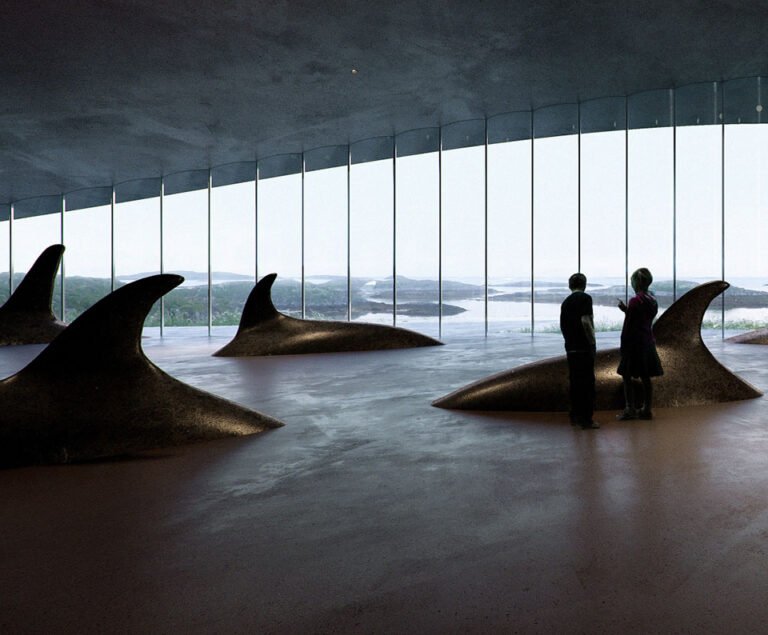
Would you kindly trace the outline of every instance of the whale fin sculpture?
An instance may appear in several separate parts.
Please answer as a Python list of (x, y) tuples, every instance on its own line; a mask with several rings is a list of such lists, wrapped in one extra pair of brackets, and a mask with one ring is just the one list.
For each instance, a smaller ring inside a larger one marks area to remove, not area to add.
[(724, 341), (729, 342), (743, 344), (764, 345), (768, 345), (768, 327), (759, 329), (739, 334), (728, 338)]
[(440, 341), (410, 330), (383, 325), (334, 321), (302, 320), (282, 314), (274, 307), (271, 297), (271, 288), (278, 274), (271, 273), (265, 276), (257, 283), (246, 301), (238, 330), (233, 340), (213, 354), (217, 356), (251, 356), (297, 354), (378, 350), (440, 345)]
[(0, 382), (0, 467), (47, 463), (73, 462), (128, 454), (195, 441), (252, 434), (283, 425), (279, 421), (185, 384), (167, 374), (151, 362), (141, 350), (140, 340), (143, 323), (155, 301), (184, 280), (181, 276), (163, 274), (142, 279), (122, 287), (99, 301), (81, 315), (29, 364), (16, 374)]
[[(706, 307), (730, 285), (726, 281), (714, 281), (697, 286), (682, 296), (659, 318), (653, 328), (665, 375), (654, 379), (654, 407), (699, 405), (760, 397), (762, 393), (721, 365), (706, 347), (701, 337), (701, 324)], [(567, 361), (565, 356), (535, 362), (502, 372), (470, 384), (434, 401), (433, 406), (452, 409), (530, 411), (567, 411), (569, 407)], [(595, 362), (596, 388), (596, 410), (620, 409), (624, 406), (621, 377), (615, 372), (620, 358), (619, 348), (598, 351)]]
[(279, 318), (282, 314), (279, 313), (272, 302), (271, 291), (273, 284), (278, 274), (272, 273), (265, 276), (258, 281), (249, 295), (244, 306), (237, 334), (245, 331), (262, 323)]
[(66, 328), (66, 324), (56, 318), (52, 310), (52, 300), (56, 275), (65, 249), (64, 245), (56, 244), (48, 247), (43, 251), (26, 274), (12, 295), (0, 309), (0, 346), (43, 343), (48, 343)]

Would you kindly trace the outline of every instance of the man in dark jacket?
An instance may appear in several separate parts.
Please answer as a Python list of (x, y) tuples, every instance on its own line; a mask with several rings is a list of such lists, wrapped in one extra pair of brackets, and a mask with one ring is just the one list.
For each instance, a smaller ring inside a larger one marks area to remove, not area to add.
[(595, 395), (595, 385), (594, 364), (596, 348), (594, 329), (592, 299), (585, 291), (587, 282), (583, 273), (574, 273), (569, 280), (570, 295), (561, 304), (560, 328), (564, 338), (569, 370), (570, 392), (570, 418), (572, 423), (586, 429), (595, 429), (601, 426), (592, 420)]

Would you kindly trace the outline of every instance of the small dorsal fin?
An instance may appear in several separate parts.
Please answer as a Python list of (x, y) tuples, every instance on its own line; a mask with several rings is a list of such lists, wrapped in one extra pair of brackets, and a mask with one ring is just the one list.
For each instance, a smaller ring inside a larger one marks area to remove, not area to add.
[(65, 247), (61, 244), (55, 244), (46, 248), (38, 257), (26, 274), (17, 288), (0, 310), (12, 312), (47, 312), (51, 314), (51, 319), (54, 319), (51, 306), (55, 281)]
[(75, 370), (95, 371), (101, 368), (114, 370), (139, 361), (149, 363), (141, 348), (140, 340), (144, 321), (155, 302), (162, 296), (183, 282), (184, 277), (173, 274), (160, 274), (141, 279), (121, 287), (99, 301), (83, 313), (22, 371), (65, 374)]
[(274, 305), (271, 298), (271, 288), (277, 276), (277, 273), (270, 273), (259, 280), (252, 290), (248, 297), (244, 306), (238, 331), (238, 333), (253, 326), (281, 315), (277, 310)]
[(719, 280), (701, 284), (687, 292), (674, 302), (657, 320), (653, 329), (655, 339), (659, 344), (674, 343), (678, 345), (696, 345), (702, 343), (701, 332), (701, 327), (705, 312), (713, 300), (730, 286), (727, 282)]

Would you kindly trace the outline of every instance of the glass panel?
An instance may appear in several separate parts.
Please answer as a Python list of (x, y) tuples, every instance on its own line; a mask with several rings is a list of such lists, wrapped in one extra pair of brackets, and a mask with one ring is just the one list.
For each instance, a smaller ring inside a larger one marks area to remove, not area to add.
[(66, 208), (69, 210), (79, 210), (107, 205), (111, 205), (112, 197), (112, 189), (110, 185), (105, 187), (100, 187), (76, 190), (66, 194)]
[[(301, 281), (302, 277), (302, 179), (300, 173), (292, 172), (282, 176), (260, 179), (258, 184), (257, 255), (259, 277), (272, 272), (278, 274), (272, 290), (272, 299), (277, 309), (295, 317), (301, 317), (302, 309)], [(273, 169), (271, 158), (259, 163), (259, 173)], [(300, 155), (295, 155), (293, 160), (300, 171)]]
[[(711, 125), (677, 127), (676, 154), (676, 270), (676, 298), (694, 286), (703, 282), (720, 279), (722, 275), (722, 249), (721, 126)], [(722, 299), (717, 297), (710, 305), (705, 317), (704, 328), (720, 328)]]
[(474, 119), (472, 120), (461, 121), (445, 125), (442, 129), (442, 149), (445, 151), (471, 147), (485, 145), (486, 132), (485, 119)]
[(579, 108), (580, 124), (580, 130), (582, 134), (601, 132), (619, 131), (626, 129), (626, 99), (613, 97), (589, 100), (581, 103)]
[(753, 77), (728, 81), (723, 83), (723, 98), (724, 120), (726, 124), (753, 123), (760, 123), (765, 121), (764, 96), (765, 79), (761, 77)]
[(505, 332), (509, 330), (530, 330), (531, 320), (531, 140), (489, 144), (488, 153), (488, 249), (489, 321), (497, 323), (489, 326), (489, 332)]
[[(116, 189), (116, 203), (114, 217), (114, 238), (115, 242), (114, 261), (116, 282), (117, 286), (160, 272), (160, 200), (159, 196), (121, 202), (119, 185)], [(158, 300), (145, 321), (145, 327), (160, 327), (160, 303)]]
[[(559, 333), (559, 306), (568, 293), (567, 279), (578, 269), (578, 135), (571, 135), (537, 139), (534, 142), (534, 220), (533, 224), (534, 242), (534, 329), (539, 332)], [(538, 118), (543, 111), (538, 111), (534, 118), (535, 132), (539, 130)], [(562, 127), (570, 127), (567, 121), (557, 118)]]
[[(19, 285), (24, 275), (46, 247), (61, 243), (61, 214), (47, 214), (13, 219), (13, 241), (14, 289)], [(56, 276), (52, 305), (54, 314), (61, 319), (61, 269)]]
[(254, 285), (256, 260), (255, 247), (256, 238), (255, 193), (255, 181), (250, 181), (213, 188), (211, 199), (211, 256), (212, 278), (212, 322), (214, 326), (235, 326), (239, 324), (245, 302)]
[[(396, 216), (397, 324), (436, 337), (439, 331), (439, 156), (435, 151), (437, 138), (434, 129), (424, 131), (414, 131), (398, 136), (397, 143), (398, 150), (396, 186)], [(433, 148), (432, 152), (400, 156), (401, 145), (405, 148)]]
[(588, 278), (588, 292), (592, 295), (596, 330), (620, 330), (623, 322), (623, 314), (616, 309), (617, 297), (624, 299), (626, 290), (625, 283), (626, 251), (625, 230), (625, 131), (597, 132), (581, 135), (581, 270)]
[(674, 90), (674, 103), (675, 125), (679, 127), (693, 125), (711, 125), (721, 123), (721, 91), (718, 82), (705, 82), (680, 87)]
[(62, 203), (60, 196), (51, 195), (49, 196), (43, 196), (17, 201), (14, 205), (14, 219), (30, 218), (34, 216), (58, 214), (61, 211)]
[(304, 257), (305, 285), (305, 314), (307, 318), (322, 320), (347, 320), (347, 166), (342, 166), (307, 173), (304, 177)]
[(673, 92), (670, 88), (637, 93), (627, 97), (627, 124), (630, 129), (665, 127), (673, 125)]
[(674, 196), (673, 143), (673, 128), (647, 128), (630, 131), (628, 143), (628, 165), (629, 173), (628, 196), (628, 269), (630, 274), (639, 267), (647, 267), (655, 278), (651, 290), (655, 293), (661, 310), (669, 306), (673, 297), (673, 200)]
[(487, 136), (489, 144), (495, 144), (530, 139), (532, 135), (531, 124), (532, 126), (532, 115), (530, 111), (521, 111), (519, 112), (505, 113), (491, 117), (487, 121)]
[(111, 291), (111, 205), (107, 204), (83, 209), (70, 209), (73, 200), (68, 196), (66, 200), (67, 210), (65, 214), (64, 237), (66, 248), (63, 259), (66, 278), (65, 291), (65, 321), (70, 322)]
[(208, 322), (208, 193), (206, 189), (166, 195), (163, 202), (163, 263), (165, 272), (183, 275), (185, 279), (182, 284), (165, 295), (164, 305), (165, 309), (164, 323), (165, 327), (198, 326), (207, 326)]
[(256, 172), (256, 162), (252, 161), (250, 162), (243, 162), (231, 163), (218, 166), (211, 169), (211, 178), (213, 187), (220, 187), (237, 184), (246, 183), (253, 183)]
[[(485, 145), (443, 151), (442, 164), (443, 175), (442, 218), (442, 293), (443, 335), (456, 334), (483, 333), (485, 325)], [(485, 126), (483, 121), (454, 124), (443, 129), (443, 141), (452, 136), (458, 137), (451, 145), (469, 144), (484, 136)], [(454, 127), (459, 134), (452, 135)]]
[[(394, 238), (393, 207), (393, 185), (392, 138), (384, 139), (379, 152), (375, 153), (366, 141), (351, 145), (352, 166), (351, 171), (350, 261), (352, 298), (352, 320), (393, 324), (393, 242)], [(363, 163), (356, 162), (356, 156), (379, 156), (388, 148), (390, 158)]]
[(534, 112), (534, 137), (538, 139), (556, 136), (567, 135), (575, 135), (578, 131), (578, 112), (579, 108), (578, 104), (562, 104), (540, 108)]
[(733, 285), (725, 293), (725, 328), (733, 330), (751, 330), (768, 326), (768, 229), (768, 188), (765, 184), (768, 171), (768, 125), (727, 125), (725, 133), (725, 202), (726, 212), (725, 235), (725, 279)]
[(0, 305), (4, 303), (8, 298), (10, 294), (9, 266), (10, 262), (10, 223), (9, 219), (10, 211), (10, 206), (0, 206)]

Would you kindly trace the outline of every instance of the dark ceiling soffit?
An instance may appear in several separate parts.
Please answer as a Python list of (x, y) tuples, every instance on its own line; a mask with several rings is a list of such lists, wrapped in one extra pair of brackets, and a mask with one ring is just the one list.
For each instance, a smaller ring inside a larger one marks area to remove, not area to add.
[(674, 115), (673, 90), (669, 89), (662, 89), (653, 91), (646, 91), (628, 96), (627, 110), (628, 114), (627, 124), (630, 129), (635, 129), (661, 127), (668, 127), (673, 125)]
[(158, 177), (152, 178), (138, 179), (124, 182), (115, 185), (115, 199), (116, 203), (121, 203), (160, 196), (161, 190), (162, 179)]
[(207, 189), (208, 187), (210, 172), (206, 169), (197, 169), (199, 170), (183, 171), (166, 175), (163, 179), (163, 192), (166, 196), (200, 190)]
[(361, 140), (350, 144), (350, 158), (352, 164), (357, 164), (392, 159), (394, 155), (394, 138), (391, 136), (382, 136)]
[(488, 128), (487, 135), (490, 144), (527, 140), (532, 139), (532, 121), (533, 113), (530, 111), (519, 111), (521, 112), (503, 113), (489, 118), (487, 124)]
[[(453, 122), (442, 126), (405, 131), (395, 136), (396, 154), (400, 157), (439, 151), (442, 139), (443, 150), (484, 144), (486, 133), (480, 134), (480, 126), (487, 127), (488, 144), (572, 134), (614, 130), (727, 123), (765, 123), (763, 112), (767, 80), (759, 75), (718, 82), (704, 82), (677, 87), (645, 91), (622, 97), (597, 98), (579, 103), (544, 106), (535, 110), (503, 113), (489, 117), (486, 124), (482, 119)], [(346, 165), (351, 155), (352, 164), (392, 158), (392, 138), (384, 136), (354, 142), (350, 145), (328, 146), (306, 151), (304, 157), (306, 171)], [(257, 160), (259, 178), (264, 179), (301, 173), (302, 154), (290, 153)], [(161, 179), (156, 177), (128, 181), (115, 185), (115, 198), (117, 203), (159, 196)], [(207, 187), (208, 171), (203, 168), (165, 176), (165, 194), (179, 193)], [(253, 162), (241, 162), (212, 167), (211, 176), (215, 187), (253, 180)], [(21, 200), (14, 203), (14, 217), (21, 218), (61, 211), (60, 195), (50, 195)], [(103, 186), (66, 193), (68, 210), (107, 204), (111, 201), (110, 186)]]
[(0, 205), (0, 222), (7, 221), (10, 219), (10, 212), (11, 206), (8, 204)]
[(349, 147), (345, 145), (337, 146), (326, 146), (310, 150), (304, 152), (304, 166), (305, 172), (309, 172), (324, 169), (328, 169), (347, 165), (349, 160)]
[(486, 119), (471, 119), (447, 124), (442, 127), (442, 146), (443, 150), (448, 151), (456, 149), (479, 146), (485, 144), (486, 134)]
[(258, 160), (257, 163), (259, 180), (302, 173), (302, 156), (299, 152), (291, 154), (285, 154), (277, 155)]
[(576, 134), (579, 129), (579, 106), (576, 102), (569, 104), (561, 104), (544, 107), (534, 111), (533, 124), (533, 138), (539, 138), (552, 137)]
[(765, 111), (766, 87), (768, 87), (768, 79), (760, 77), (753, 77), (730, 80), (722, 83), (722, 109), (724, 116), (724, 123), (728, 124), (751, 123), (763, 123), (768, 121), (763, 113)]
[(584, 101), (579, 104), (579, 130), (583, 133), (605, 132), (626, 129), (627, 99), (623, 97), (608, 97)]
[(238, 162), (226, 164), (211, 168), (211, 181), (213, 187), (219, 187), (238, 184), (255, 180), (256, 174), (256, 161), (250, 161), (248, 162)]
[(66, 212), (100, 206), (110, 205), (112, 201), (112, 186), (105, 186), (94, 188), (86, 188), (70, 192), (65, 195), (65, 208)]
[(678, 126), (709, 125), (720, 124), (722, 120), (722, 92), (721, 85), (717, 82), (707, 82), (680, 87), (674, 91), (674, 123)]
[(403, 157), (433, 152), (437, 152), (440, 147), (440, 128), (436, 127), (432, 127), (401, 132), (396, 137), (396, 147), (397, 157)]
[(13, 203), (13, 213), (14, 219), (20, 219), (57, 213), (60, 213), (62, 208), (62, 197), (59, 195), (48, 195), (20, 200)]

